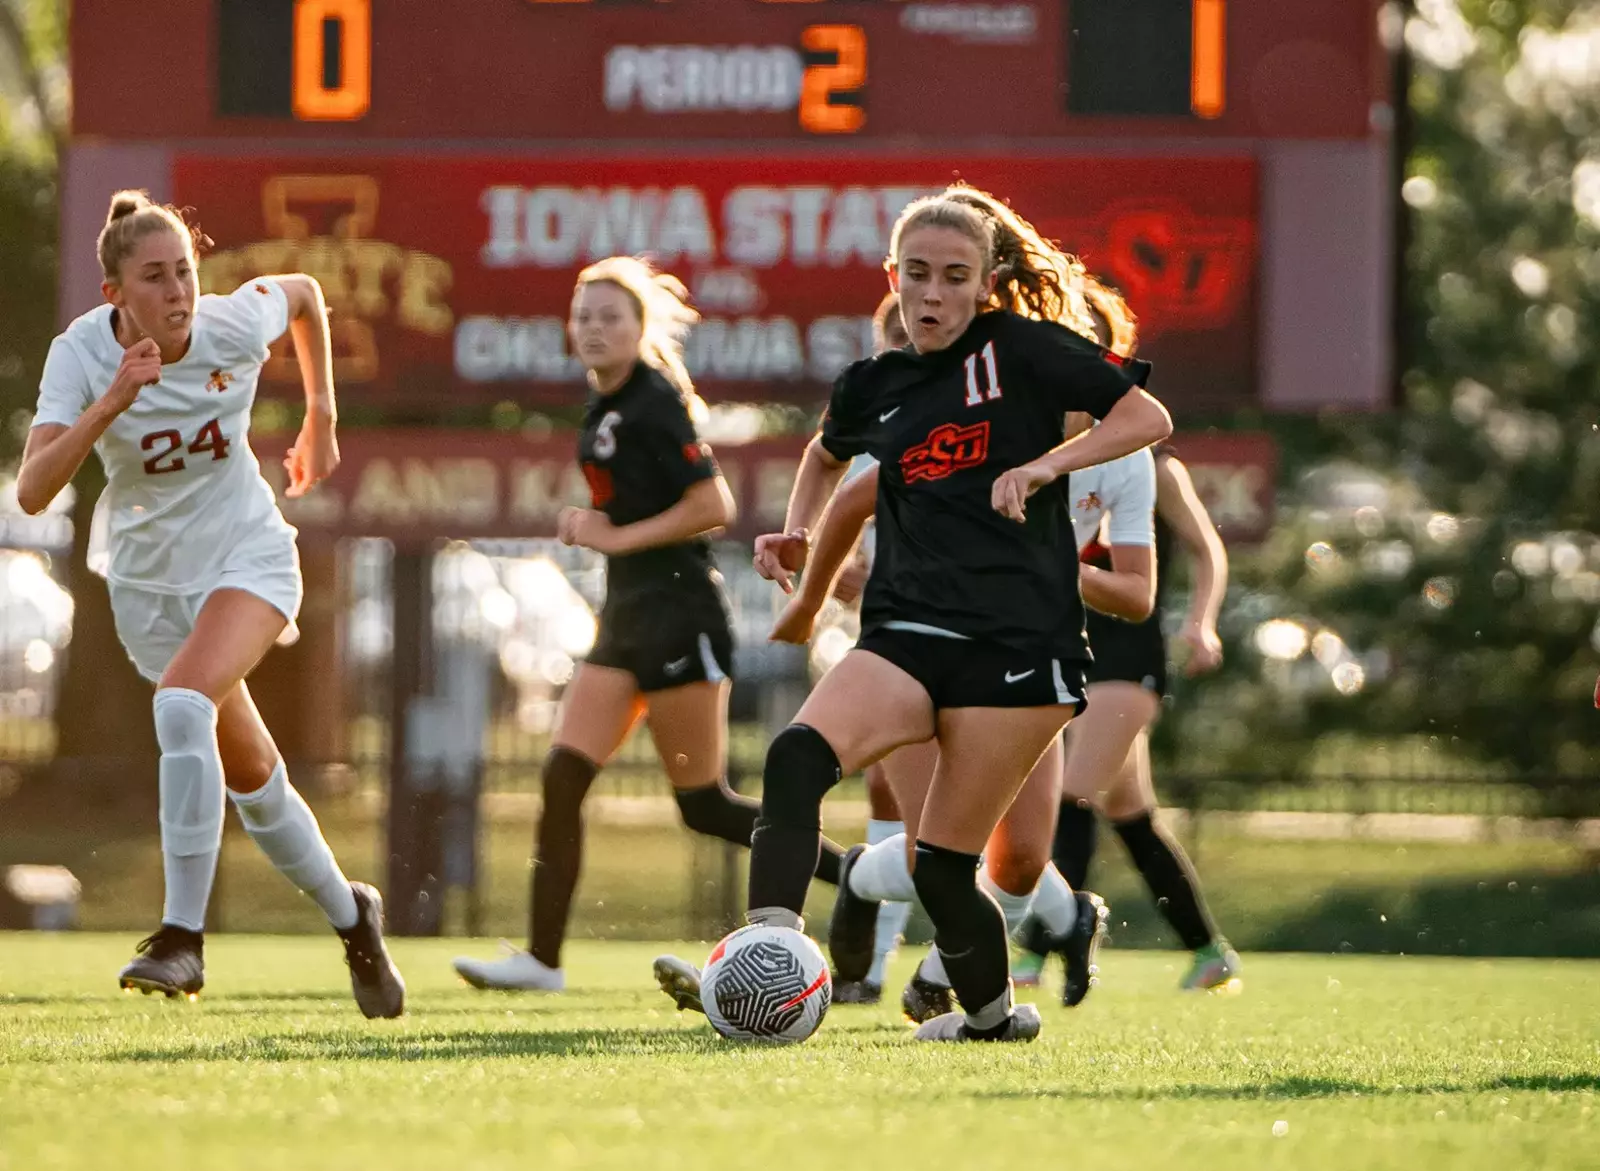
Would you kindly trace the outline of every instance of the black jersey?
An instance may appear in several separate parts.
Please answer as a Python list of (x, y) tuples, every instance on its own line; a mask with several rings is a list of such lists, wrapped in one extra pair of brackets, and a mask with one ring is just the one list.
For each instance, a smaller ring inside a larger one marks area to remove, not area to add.
[[(675, 505), (693, 484), (719, 474), (710, 448), (700, 440), (680, 394), (657, 370), (640, 361), (626, 381), (613, 394), (594, 395), (588, 403), (578, 449), (580, 464), (591, 491), (594, 506), (619, 527), (660, 514)], [(607, 558), (607, 594), (701, 586), (713, 580), (714, 566), (709, 539), (702, 536), (677, 544)]]
[(821, 444), (837, 460), (868, 452), (881, 462), (876, 518), (878, 550), (861, 609), (864, 634), (889, 622), (912, 623), (967, 637), (1044, 651), (1063, 659), (1085, 659), (1084, 618), (1077, 582), (1076, 546), (1062, 480), (1039, 491), (1028, 503), (1023, 525), (1003, 517), (991, 507), (992, 484), (1001, 473), (1036, 459), (1064, 441), (1064, 413), (1082, 410), (1102, 419), (1129, 389), (1147, 380), (1149, 363), (1112, 358), (1105, 349), (1061, 326), (998, 311), (982, 313), (951, 347), (938, 352), (891, 351), (849, 366), (836, 384), (822, 428)]

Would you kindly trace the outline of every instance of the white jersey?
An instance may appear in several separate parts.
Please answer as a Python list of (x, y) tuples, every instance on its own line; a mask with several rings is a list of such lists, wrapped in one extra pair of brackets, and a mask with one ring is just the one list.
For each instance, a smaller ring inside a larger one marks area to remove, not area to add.
[[(200, 296), (187, 353), (179, 362), (163, 365), (160, 383), (142, 388), (131, 407), (116, 418), (95, 445), (109, 482), (96, 507), (95, 524), (107, 545), (99, 559), (109, 582), (159, 593), (186, 594), (207, 589), (236, 545), (275, 530), (293, 539), (295, 531), (284, 519), (249, 444), (248, 429), (262, 365), (288, 324), (288, 300), (277, 282), (256, 278), (229, 295)], [(34, 425), (71, 425), (110, 388), (125, 351), (113, 333), (111, 305), (103, 305), (76, 319), (52, 344), (43, 373)]]
[(1155, 547), (1154, 512), (1156, 501), (1155, 468), (1151, 449), (1145, 448), (1114, 460), (1070, 473), (1068, 485), (1073, 523), (1079, 551), (1098, 538), (1107, 548), (1117, 545)]

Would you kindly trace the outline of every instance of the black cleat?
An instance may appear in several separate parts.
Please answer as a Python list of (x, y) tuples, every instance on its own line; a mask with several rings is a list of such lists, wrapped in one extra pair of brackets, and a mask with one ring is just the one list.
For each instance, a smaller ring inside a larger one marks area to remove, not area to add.
[(832, 1004), (851, 1004), (874, 1005), (881, 1001), (882, 989), (881, 985), (864, 981), (835, 982), (833, 990)]
[(337, 932), (344, 944), (346, 961), (350, 971), (354, 999), (365, 1017), (371, 1019), (400, 1017), (404, 1011), (406, 987), (400, 973), (387, 951), (383, 931), (384, 923), (382, 897), (376, 889), (364, 883), (350, 883), (358, 911), (358, 920), (354, 926)]
[(203, 934), (164, 923), (159, 930), (136, 945), (136, 957), (119, 973), (119, 986), (125, 990), (138, 990), (146, 994), (160, 992), (171, 998), (182, 996), (194, 1000), (204, 986)]
[(828, 940), (835, 982), (863, 982), (872, 968), (879, 903), (861, 898), (850, 891), (849, 882), (850, 873), (868, 847), (858, 844), (846, 850), (841, 863), (838, 891), (831, 915)]
[(1100, 896), (1086, 891), (1076, 891), (1077, 918), (1072, 929), (1065, 938), (1056, 940), (1054, 949), (1062, 955), (1067, 970), (1063, 994), (1063, 1006), (1074, 1007), (1083, 1001), (1092, 987), (1098, 983), (1097, 951), (1106, 934), (1109, 917), (1109, 908)]
[(904, 988), (901, 1002), (904, 1015), (914, 1023), (920, 1024), (955, 1011), (956, 1007), (952, 988), (924, 979), (918, 970)]

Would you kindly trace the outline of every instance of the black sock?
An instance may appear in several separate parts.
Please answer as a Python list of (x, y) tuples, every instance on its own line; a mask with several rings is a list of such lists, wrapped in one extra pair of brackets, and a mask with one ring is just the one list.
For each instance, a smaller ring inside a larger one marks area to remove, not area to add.
[(1148, 812), (1137, 817), (1112, 823), (1157, 903), (1158, 908), (1178, 935), (1184, 947), (1192, 951), (1209, 945), (1216, 936), (1215, 927), (1200, 895), (1198, 879), (1189, 860), (1178, 843), (1163, 829), (1157, 826)]
[[(751, 843), (761, 804), (730, 790), (724, 782), (689, 790), (675, 790), (674, 796), (686, 827), (696, 832), (748, 847)], [(814, 877), (834, 885), (838, 884), (843, 851), (836, 844), (823, 837)]]
[[(936, 942), (952, 988), (965, 1011), (970, 1015), (989, 1006), (1006, 994), (1009, 984), (1009, 951), (1004, 916), (995, 901), (977, 885), (980, 857), (916, 841), (913, 878), (918, 895), (936, 929)], [(1001, 1021), (985, 1026), (991, 1029)]]
[(792, 724), (779, 733), (769, 748), (764, 770), (762, 807), (752, 835), (747, 908), (754, 910), (779, 907), (801, 915), (811, 878), (818, 872), (821, 855), (821, 807), (824, 796), (841, 779), (838, 757), (822, 735), (806, 725)]
[(581, 868), (583, 836), (582, 803), (599, 767), (581, 754), (556, 746), (547, 756), (542, 773), (542, 807), (537, 831), (530, 906), (530, 953), (549, 967), (558, 968), (573, 896)]
[(1054, 839), (1052, 855), (1057, 868), (1073, 890), (1087, 889), (1087, 878), (1096, 849), (1097, 837), (1097, 814), (1089, 804), (1068, 799), (1060, 805)]

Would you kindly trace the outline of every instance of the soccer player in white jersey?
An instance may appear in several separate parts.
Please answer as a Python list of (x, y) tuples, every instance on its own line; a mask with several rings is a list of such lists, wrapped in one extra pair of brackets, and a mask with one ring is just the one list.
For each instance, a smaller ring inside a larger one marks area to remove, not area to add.
[(286, 459), (290, 496), (301, 496), (336, 468), (335, 407), (325, 303), (316, 280), (301, 274), (257, 278), (228, 295), (197, 296), (195, 234), (172, 209), (152, 204), (142, 191), (116, 194), (98, 244), (106, 303), (76, 319), (51, 345), (17, 483), (19, 504), (36, 515), (69, 483), (93, 447), (108, 475), (95, 518), (106, 543), (102, 554), (118, 636), (139, 672), (156, 685), (153, 710), (159, 748), (159, 807), (166, 893), (161, 925), (119, 975), (122, 987), (193, 997), (204, 984), (203, 927), (221, 842), (226, 790), (249, 834), (280, 871), (320, 906), (343, 941), (356, 1002), (367, 1018), (402, 1014), (405, 986), (384, 945), (382, 899), (374, 888), (346, 880), (306, 803), (288, 781), (283, 761), (249, 694), (244, 679), (274, 644), (294, 641), (302, 590), (294, 528), (284, 519), (248, 443), (248, 424), (262, 366), (275, 339), (291, 332), (306, 391), (306, 420)]

